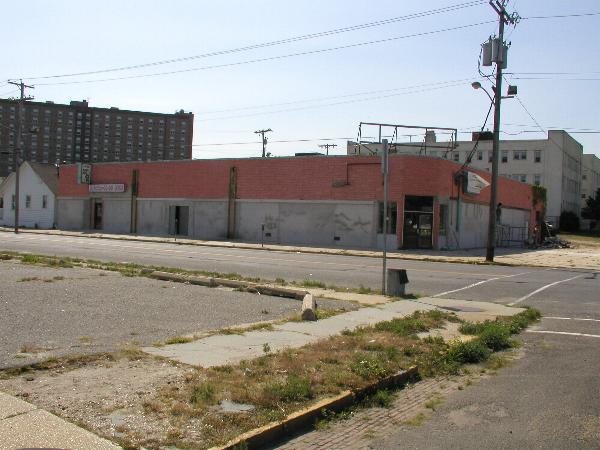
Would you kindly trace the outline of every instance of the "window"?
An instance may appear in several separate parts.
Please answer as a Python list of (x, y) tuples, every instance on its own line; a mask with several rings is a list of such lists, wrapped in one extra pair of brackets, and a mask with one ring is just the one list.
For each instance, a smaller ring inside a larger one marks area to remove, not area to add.
[(0, 209), (3, 209), (4, 207), (4, 198), (2, 197), (0, 197)]
[[(387, 210), (388, 218), (387, 234), (396, 234), (397, 214), (397, 202), (388, 202), (388, 206)], [(383, 202), (378, 202), (378, 232), (379, 234), (383, 233), (383, 213), (384, 206)]]
[(515, 150), (513, 153), (513, 159), (516, 160), (526, 160), (527, 158), (527, 151), (521, 150)]
[(494, 152), (490, 151), (488, 153), (488, 163), (491, 163), (493, 159), (493, 153)]
[(537, 163), (541, 162), (541, 150), (535, 150), (534, 155), (534, 161)]
[(14, 210), (15, 210), (15, 203), (16, 203), (15, 199), (15, 195), (12, 195), (11, 204), (11, 209)]
[(27, 194), (25, 198), (25, 206), (26, 208), (30, 208), (31, 206), (31, 195)]
[(454, 153), (453, 155), (453, 159), (455, 162), (459, 162), (459, 153)]
[(477, 159), (481, 161), (483, 158), (483, 153), (482, 151), (478, 151), (477, 154)]
[(528, 182), (527, 181), (527, 175), (523, 174), (519, 176), (520, 181), (524, 183)]
[(508, 159), (508, 152), (507, 150), (503, 150), (502, 153), (501, 161), (502, 163), (506, 163)]

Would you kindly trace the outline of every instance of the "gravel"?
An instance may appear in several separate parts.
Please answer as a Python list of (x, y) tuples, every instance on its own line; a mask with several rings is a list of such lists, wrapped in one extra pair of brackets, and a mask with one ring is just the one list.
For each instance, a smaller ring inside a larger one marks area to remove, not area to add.
[[(23, 365), (62, 355), (113, 351), (124, 345), (148, 346), (171, 337), (262, 321), (285, 318), (300, 311), (301, 303), (295, 300), (233, 291), (229, 289), (212, 288), (154, 280), (143, 277), (124, 277), (120, 273), (82, 268), (57, 268), (22, 264), (15, 261), (0, 261), (0, 278), (3, 282), (0, 294), (0, 369)], [(356, 309), (355, 303), (333, 300), (319, 300), (319, 308), (339, 308)]]

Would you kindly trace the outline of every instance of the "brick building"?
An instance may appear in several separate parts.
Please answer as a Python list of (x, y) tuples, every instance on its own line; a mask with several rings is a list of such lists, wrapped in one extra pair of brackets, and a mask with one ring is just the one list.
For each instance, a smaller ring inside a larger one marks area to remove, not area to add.
[[(60, 168), (57, 218), (59, 229), (100, 229), (110, 232), (150, 235), (176, 235), (199, 239), (237, 239), (246, 241), (362, 248), (382, 248), (384, 240), (382, 207), (383, 191), (380, 157), (334, 156), (207, 160), (145, 163), (93, 164), (90, 185), (78, 183), (78, 166), (64, 166)], [(477, 194), (469, 194), (455, 182), (458, 164), (443, 159), (399, 155), (390, 157), (389, 193), (390, 219), (385, 239), (389, 248), (469, 248), (485, 246), (487, 230), (489, 186)], [(536, 210), (532, 204), (532, 187), (526, 184), (503, 178), (499, 184), (499, 200), (502, 204), (501, 229), (520, 230), (516, 241), (526, 240), (536, 218)], [(482, 171), (470, 171), (488, 180), (490, 175)]]
[[(69, 105), (50, 102), (26, 102), (24, 106), (22, 137), (22, 160), (50, 164), (59, 163), (129, 161), (149, 161), (191, 159), (193, 131), (193, 114), (180, 111), (174, 114), (167, 114), (92, 107), (85, 101), (71, 101)], [(14, 151), (16, 143), (17, 117), (17, 102), (13, 100), (0, 99), (0, 178), (15, 170), (16, 161)]]

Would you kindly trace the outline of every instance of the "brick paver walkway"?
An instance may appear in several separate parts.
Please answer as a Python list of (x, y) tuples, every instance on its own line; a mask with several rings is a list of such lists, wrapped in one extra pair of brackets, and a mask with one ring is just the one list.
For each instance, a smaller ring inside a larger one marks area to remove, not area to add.
[(369, 443), (377, 436), (385, 435), (389, 430), (404, 426), (412, 426), (405, 423), (420, 413), (427, 415), (431, 410), (425, 407), (425, 403), (434, 398), (444, 397), (457, 389), (465, 381), (458, 378), (438, 378), (424, 380), (398, 392), (391, 408), (374, 408), (362, 409), (355, 412), (350, 419), (335, 421), (326, 429), (312, 431), (292, 439), (273, 448), (289, 450), (324, 449), (370, 449)]

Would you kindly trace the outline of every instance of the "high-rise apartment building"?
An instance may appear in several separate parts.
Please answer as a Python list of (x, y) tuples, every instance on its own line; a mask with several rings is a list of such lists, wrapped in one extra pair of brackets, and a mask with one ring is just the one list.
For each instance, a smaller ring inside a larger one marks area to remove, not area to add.
[[(43, 163), (72, 163), (83, 162), (150, 161), (192, 159), (193, 115), (182, 110), (173, 114), (168, 114), (123, 110), (116, 108), (104, 108), (90, 107), (87, 101), (71, 101), (69, 105), (50, 102), (25, 102), (23, 113), (21, 160)], [(18, 105), (16, 100), (0, 99), (0, 178), (15, 170), (16, 160), (15, 155)]]

